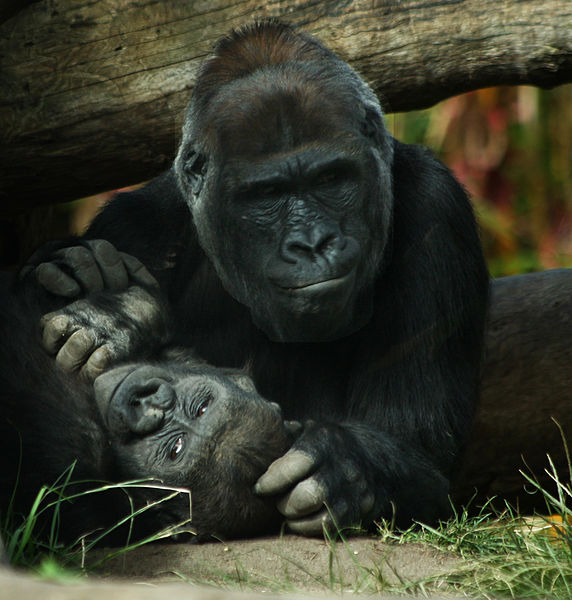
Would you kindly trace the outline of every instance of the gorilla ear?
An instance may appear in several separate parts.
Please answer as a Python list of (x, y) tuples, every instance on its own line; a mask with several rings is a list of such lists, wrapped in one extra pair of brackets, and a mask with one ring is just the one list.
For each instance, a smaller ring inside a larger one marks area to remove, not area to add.
[(364, 114), (361, 121), (360, 128), (362, 134), (373, 141), (378, 144), (382, 141), (384, 128), (382, 114), (375, 107), (366, 105), (364, 107)]
[(246, 372), (239, 369), (224, 369), (224, 375), (228, 377), (240, 388), (244, 391), (249, 392), (255, 392), (257, 391), (253, 381), (249, 375)]
[(194, 195), (198, 196), (202, 188), (203, 182), (207, 172), (207, 157), (203, 154), (194, 150), (190, 150), (188, 153), (183, 165), (183, 172)]

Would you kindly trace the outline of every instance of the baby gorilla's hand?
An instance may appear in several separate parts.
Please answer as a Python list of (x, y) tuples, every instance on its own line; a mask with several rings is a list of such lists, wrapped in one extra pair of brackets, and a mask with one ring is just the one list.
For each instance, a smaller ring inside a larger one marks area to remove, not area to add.
[(31, 274), (35, 275), (37, 282), (48, 291), (57, 296), (72, 298), (103, 290), (125, 290), (131, 283), (150, 289), (157, 288), (158, 284), (154, 278), (137, 258), (119, 251), (107, 240), (88, 240), (79, 245), (50, 250), (51, 244), (42, 247), (31, 257), (29, 263), (22, 270), (21, 275), (26, 278)]
[(142, 358), (149, 355), (166, 341), (167, 329), (166, 312), (157, 298), (142, 288), (133, 286), (122, 292), (103, 291), (74, 302), (60, 310), (44, 315), (41, 320), (42, 340), (45, 349), (51, 354), (55, 355), (56, 361), (64, 370), (78, 372), (87, 379), (92, 380), (113, 364), (126, 358)]
[(261, 495), (282, 495), (277, 505), (280, 512), (286, 517), (289, 528), (294, 532), (305, 535), (321, 535), (325, 527), (329, 531), (350, 526), (359, 526), (363, 520), (370, 518), (374, 503), (374, 492), (368, 482), (367, 461), (363, 460), (354, 436), (339, 425), (319, 425), (307, 422), (305, 431), (286, 454), (272, 463), (265, 474), (261, 476), (255, 487), (255, 492)]

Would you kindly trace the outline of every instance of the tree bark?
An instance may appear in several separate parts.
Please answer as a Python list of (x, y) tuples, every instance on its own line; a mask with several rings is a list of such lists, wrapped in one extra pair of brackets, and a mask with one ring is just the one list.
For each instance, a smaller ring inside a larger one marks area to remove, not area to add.
[(526, 83), (546, 87), (572, 81), (572, 12), (569, 0), (445, 0), (441, 2), (348, 0), (282, 1), (226, 0), (183, 2), (176, 0), (155, 0), (92, 2), (81, 0), (44, 0), (35, 2), (13, 15), (15, 3), (0, 16), (8, 19), (0, 26), (0, 214), (28, 209), (34, 205), (64, 201), (146, 180), (167, 167), (176, 151), (183, 114), (197, 68), (218, 37), (256, 17), (278, 16), (317, 36), (361, 72), (379, 94), (389, 112), (425, 107), (449, 96), (484, 86)]
[(488, 324), (480, 403), (472, 440), (466, 452), (463, 470), (457, 489), (458, 497), (466, 501), (478, 488), (478, 499), (496, 494), (517, 503), (526, 510), (543, 502), (540, 494), (532, 496), (524, 490), (524, 481), (519, 469), (535, 476), (546, 486), (552, 487), (550, 479), (544, 471), (548, 464), (546, 455), (550, 454), (563, 480), (571, 481), (564, 444), (555, 421), (559, 423), (572, 451), (572, 269), (556, 269), (552, 271), (495, 279), (491, 287), (491, 305)]

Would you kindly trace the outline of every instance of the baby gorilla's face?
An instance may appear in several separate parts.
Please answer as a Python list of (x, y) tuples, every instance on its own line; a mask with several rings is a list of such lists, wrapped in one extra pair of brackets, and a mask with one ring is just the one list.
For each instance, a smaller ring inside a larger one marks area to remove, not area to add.
[[(208, 366), (189, 366), (172, 362), (158, 364), (134, 363), (111, 369), (96, 379), (94, 386), (97, 404), (109, 431), (117, 460), (118, 479), (125, 480), (152, 478), (164, 485), (188, 489), (191, 493), (192, 510), (191, 528), (203, 537), (214, 535), (226, 537), (255, 534), (269, 531), (281, 521), (274, 501), (257, 497), (253, 492), (253, 486), (272, 461), (283, 455), (292, 444), (296, 424), (284, 422), (278, 405), (268, 402), (258, 395), (247, 378), (238, 372), (220, 371)], [(189, 519), (189, 497), (181, 494), (178, 498), (157, 506), (149, 515), (155, 529)]]

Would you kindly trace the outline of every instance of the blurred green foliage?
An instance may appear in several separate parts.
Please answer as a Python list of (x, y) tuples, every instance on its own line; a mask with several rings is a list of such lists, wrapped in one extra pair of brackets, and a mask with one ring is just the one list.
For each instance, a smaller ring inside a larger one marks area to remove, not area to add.
[(499, 276), (559, 267), (572, 267), (572, 86), (568, 85), (548, 91), (526, 86), (488, 88), (451, 98), (428, 110), (388, 115), (388, 125), (393, 135), (403, 141), (428, 145), (451, 168), (470, 193), (481, 224), (482, 238), (491, 274)]

